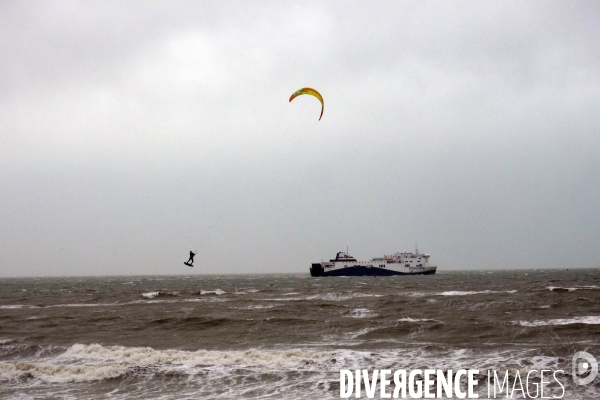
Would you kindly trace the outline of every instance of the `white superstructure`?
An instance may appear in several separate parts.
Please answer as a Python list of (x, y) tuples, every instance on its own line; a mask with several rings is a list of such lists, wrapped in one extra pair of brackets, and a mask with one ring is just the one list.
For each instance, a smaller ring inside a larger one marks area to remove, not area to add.
[(368, 261), (358, 261), (353, 257), (344, 252), (338, 252), (335, 259), (330, 260), (329, 262), (313, 263), (310, 271), (312, 276), (379, 276), (402, 275), (413, 275), (420, 274), (427, 275), (436, 273), (437, 266), (429, 264), (430, 255), (419, 252), (417, 247), (414, 252), (398, 252), (378, 258), (374, 258)]

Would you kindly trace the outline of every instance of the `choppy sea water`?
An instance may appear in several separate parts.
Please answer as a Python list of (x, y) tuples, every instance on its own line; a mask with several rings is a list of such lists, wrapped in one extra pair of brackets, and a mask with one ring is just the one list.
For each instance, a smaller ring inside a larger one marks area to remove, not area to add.
[[(600, 376), (586, 386), (574, 386), (570, 375), (572, 354), (585, 350), (600, 359), (600, 269), (575, 270), (443, 272), (433, 276), (370, 278), (312, 278), (307, 275), (263, 275), (0, 279), (0, 399), (334, 399), (340, 397), (339, 378), (341, 369), (472, 369), (520, 372), (521, 376), (534, 369), (564, 369), (565, 399), (591, 399), (600, 397)], [(480, 398), (487, 398), (487, 389), (481, 380)]]

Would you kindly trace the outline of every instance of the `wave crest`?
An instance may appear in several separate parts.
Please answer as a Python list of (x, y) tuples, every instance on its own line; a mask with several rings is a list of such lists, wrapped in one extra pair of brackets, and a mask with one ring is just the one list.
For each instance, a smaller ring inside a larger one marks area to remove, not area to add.
[(527, 321), (514, 321), (514, 323), (522, 326), (529, 327), (545, 326), (556, 325), (554, 326), (562, 325), (579, 324), (596, 325), (600, 325), (600, 316), (584, 316), (580, 317), (566, 318), (545, 320)]
[(176, 350), (157, 350), (147, 347), (103, 346), (99, 344), (74, 344), (61, 354), (38, 361), (32, 360), (4, 361), (0, 362), (0, 377), (10, 380), (19, 379), (37, 379), (50, 383), (84, 382), (116, 378), (128, 373), (163, 372), (171, 372), (194, 373), (194, 367), (222, 366), (276, 369), (281, 368), (300, 368), (325, 362), (333, 356), (334, 352), (301, 349), (281, 350), (267, 350), (251, 349), (243, 351), (227, 351), (205, 350), (192, 351)]

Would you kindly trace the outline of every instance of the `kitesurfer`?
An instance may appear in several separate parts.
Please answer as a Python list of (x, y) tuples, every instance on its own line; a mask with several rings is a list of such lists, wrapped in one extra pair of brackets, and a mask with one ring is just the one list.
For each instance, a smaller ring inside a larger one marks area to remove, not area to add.
[(194, 254), (191, 250), (190, 253), (189, 260), (186, 262), (189, 264), (193, 264), (194, 260), (195, 252)]

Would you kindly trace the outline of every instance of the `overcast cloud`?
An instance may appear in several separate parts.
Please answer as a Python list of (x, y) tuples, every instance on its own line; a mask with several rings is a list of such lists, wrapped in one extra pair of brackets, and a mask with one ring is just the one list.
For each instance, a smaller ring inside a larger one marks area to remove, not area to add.
[[(459, 269), (600, 267), (600, 3), (596, 1), (332, 2), (150, 1), (3, 1), (0, 8), (0, 276), (220, 273), (307, 272), (311, 262), (327, 259), (347, 247), (359, 260), (414, 248), (416, 241), (442, 271)], [(325, 99), (325, 113), (319, 122), (320, 103), (308, 95), (287, 102), (293, 92), (304, 85), (318, 89)], [(198, 252), (194, 270), (183, 266), (190, 249)]]

